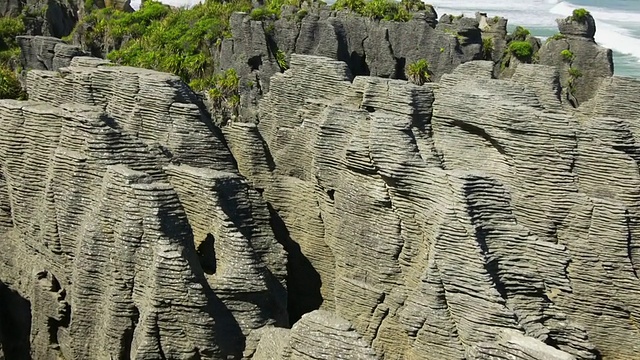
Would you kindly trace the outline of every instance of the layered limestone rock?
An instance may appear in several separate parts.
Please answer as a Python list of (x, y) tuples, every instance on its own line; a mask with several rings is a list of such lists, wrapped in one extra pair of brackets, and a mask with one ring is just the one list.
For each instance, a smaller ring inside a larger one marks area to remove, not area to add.
[(564, 96), (573, 102), (575, 107), (590, 99), (594, 96), (603, 80), (612, 77), (614, 69), (611, 50), (600, 46), (595, 42), (594, 37), (596, 30), (596, 24), (594, 18), (588, 13), (583, 20), (575, 20), (572, 16), (562, 19), (558, 19), (559, 36), (552, 37), (543, 45), (539, 52), (539, 64), (548, 65), (558, 68), (560, 75), (560, 80), (565, 90)]
[[(259, 195), (239, 174), (219, 129), (215, 127), (195, 96), (176, 76), (149, 71), (111, 66), (98, 59), (77, 57), (59, 72), (36, 70), (28, 72), (29, 102), (0, 101), (0, 179), (0, 244), (0, 278), (12, 292), (29, 301), (31, 311), (24, 315), (17, 312), (12, 323), (30, 322), (31, 356), (36, 359), (81, 359), (96, 358), (117, 359), (188, 358), (213, 359), (240, 358), (250, 331), (266, 325), (287, 326), (286, 258), (269, 225), (269, 210)], [(4, 291), (0, 296), (3, 306), (8, 300)]]
[(408, 65), (423, 58), (429, 61), (432, 79), (439, 79), (441, 75), (450, 72), (461, 63), (481, 58), (482, 43), (477, 21), (473, 18), (454, 18), (446, 15), (437, 27), (435, 10), (430, 5), (426, 11), (417, 12), (409, 22), (396, 22), (370, 19), (347, 11), (331, 11), (329, 7), (308, 8), (302, 18), (286, 7), (277, 21), (253, 21), (249, 14), (238, 13), (232, 14), (230, 21), (232, 37), (224, 39), (215, 52), (215, 61), (220, 70), (234, 68), (242, 80), (240, 84), (245, 118), (256, 117), (251, 111), (261, 94), (266, 93), (270, 88), (270, 78), (274, 74), (282, 71), (276, 59), (277, 52), (281, 50), (289, 58), (292, 53), (324, 56), (346, 62), (353, 74), (405, 79), (405, 70)]
[(61, 68), (69, 66), (72, 59), (77, 56), (87, 55), (78, 46), (70, 45), (59, 39), (54, 37), (36, 36), (18, 36), (17, 41), (20, 47), (20, 62), (23, 68), (29, 70), (46, 70), (55, 71)]
[(251, 359), (258, 360), (273, 360), (296, 359), (302, 360), (329, 359), (377, 360), (379, 359), (364, 339), (357, 333), (349, 322), (330, 312), (317, 310), (303, 316), (290, 330), (275, 328), (266, 328), (261, 331), (261, 339), (255, 354)]
[[(611, 78), (578, 115), (564, 110), (556, 68), (521, 63), (511, 81), (492, 79), (493, 62), (469, 62), (442, 78), (439, 84), (416, 86), (403, 81), (368, 77), (354, 77), (346, 64), (323, 57), (292, 55), (290, 71), (272, 77), (271, 90), (260, 103), (260, 124), (233, 124), (223, 130), (242, 174), (263, 194), (281, 223), (288, 248), (300, 250), (300, 254), (289, 254), (290, 263), (310, 264), (307, 272), (296, 275), (320, 281), (298, 282), (290, 273), (289, 298), (292, 303), (317, 303), (347, 320), (379, 357), (386, 359), (454, 359), (499, 357), (523, 359), (564, 359), (631, 358), (640, 351), (634, 343), (640, 332), (634, 324), (640, 314), (637, 239), (638, 177), (634, 119), (640, 114), (636, 93), (640, 88), (638, 80)], [(274, 329), (257, 348), (283, 349), (293, 334)]]

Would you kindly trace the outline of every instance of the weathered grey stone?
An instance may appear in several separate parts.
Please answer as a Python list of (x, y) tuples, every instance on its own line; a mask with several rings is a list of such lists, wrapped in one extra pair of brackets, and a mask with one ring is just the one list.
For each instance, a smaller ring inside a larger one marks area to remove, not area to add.
[(581, 37), (593, 40), (596, 32), (596, 25), (595, 20), (591, 14), (587, 14), (583, 20), (579, 21), (570, 16), (566, 18), (556, 20), (559, 29), (561, 34), (572, 37)]
[(541, 48), (539, 52), (539, 64), (555, 66), (559, 70), (561, 84), (564, 90), (563, 97), (577, 106), (592, 98), (603, 80), (611, 77), (614, 71), (612, 55), (612, 51), (596, 44), (593, 38), (595, 31), (595, 21), (592, 16), (588, 15), (584, 23), (579, 23), (568, 17), (564, 19), (558, 19), (559, 29), (564, 38), (554, 39), (549, 39)]
[(75, 358), (187, 358), (216, 359), (241, 358), (246, 338), (253, 330), (267, 325), (288, 326), (285, 254), (269, 226), (269, 211), (263, 200), (240, 175), (221, 134), (190, 90), (174, 76), (140, 69), (109, 66), (94, 59), (75, 57), (69, 66), (57, 72), (33, 70), (27, 74), (31, 101), (0, 101), (0, 179), (0, 279), (31, 303), (31, 345), (33, 357), (40, 359)]
[(362, 337), (355, 330), (349, 322), (330, 312), (317, 310), (303, 316), (290, 330), (276, 329), (271, 329), (264, 331), (253, 359), (260, 360), (298, 359), (302, 360), (333, 359), (375, 360), (379, 358)]
[(420, 87), (398, 80), (351, 76), (345, 64), (319, 57), (292, 55), (290, 70), (271, 79), (271, 91), (261, 100), (259, 125), (234, 125), (223, 131), (244, 175), (260, 190), (286, 227), (287, 235), (316, 272), (321, 281), (309, 283), (288, 282), (291, 302), (310, 302), (313, 294), (322, 299), (321, 309), (332, 311), (349, 321), (380, 357), (387, 359), (422, 359), (426, 354), (437, 359), (508, 357), (518, 359), (594, 359), (598, 357), (626, 358), (638, 350), (632, 345), (621, 348), (614, 343), (632, 344), (639, 332), (629, 325), (638, 313), (635, 232), (637, 159), (633, 120), (640, 112), (635, 94), (640, 85), (637, 81), (614, 78), (605, 81), (593, 98), (573, 116), (561, 97), (557, 68), (522, 63), (510, 80), (492, 79), (493, 62), (467, 62), (436, 84)]
[(70, 45), (57, 38), (40, 36), (18, 36), (17, 39), (21, 49), (21, 63), (24, 68), (28, 70), (44, 70), (55, 71), (61, 68), (69, 65), (72, 59), (77, 56), (86, 55), (78, 46)]

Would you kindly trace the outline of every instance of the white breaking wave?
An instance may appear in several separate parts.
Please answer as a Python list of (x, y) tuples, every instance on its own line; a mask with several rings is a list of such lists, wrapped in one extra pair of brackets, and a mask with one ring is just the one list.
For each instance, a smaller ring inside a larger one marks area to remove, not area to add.
[[(632, 23), (640, 26), (640, 13), (630, 12), (623, 12), (595, 7), (592, 7), (588, 9), (594, 17), (596, 21), (596, 31), (595, 40), (601, 45), (621, 53), (633, 56), (640, 62), (640, 39), (633, 36), (629, 30), (617, 25), (610, 23), (615, 22), (619, 24), (628, 23)], [(563, 16), (569, 16), (579, 6), (566, 2), (560, 2), (550, 10), (551, 13)]]
[[(489, 16), (499, 15), (507, 18), (510, 24), (533, 28), (556, 28), (556, 18), (570, 16), (574, 9), (582, 7), (565, 1), (551, 0), (508, 1), (482, 0), (463, 1), (441, 0), (427, 1), (434, 5), (438, 14), (451, 14), (458, 15), (462, 13), (471, 16), (477, 11), (487, 12)], [(586, 7), (595, 18), (597, 29), (595, 39), (601, 45), (621, 53), (633, 56), (640, 62), (640, 39), (634, 36), (625, 26), (631, 26), (640, 27), (640, 13), (636, 12), (616, 10), (590, 6)]]

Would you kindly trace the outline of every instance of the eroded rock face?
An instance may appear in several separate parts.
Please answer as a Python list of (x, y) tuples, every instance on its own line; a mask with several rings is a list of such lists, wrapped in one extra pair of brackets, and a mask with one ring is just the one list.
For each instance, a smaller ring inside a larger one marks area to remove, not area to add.
[(298, 246), (322, 281), (312, 284), (289, 283), (290, 299), (304, 302), (313, 291), (322, 295), (321, 308), (347, 319), (381, 358), (390, 359), (423, 359), (425, 354), (438, 359), (486, 358), (500, 353), (524, 359), (563, 358), (569, 359), (626, 358), (640, 351), (633, 343), (640, 331), (630, 324), (640, 315), (637, 246), (637, 163), (633, 121), (640, 113), (635, 93), (640, 87), (639, 81), (612, 77), (580, 115), (566, 111), (560, 96), (557, 70), (546, 66), (521, 64), (510, 81), (492, 79), (492, 62), (469, 62), (436, 84), (419, 87), (397, 80), (352, 76), (346, 64), (319, 57), (293, 55), (290, 70), (271, 79), (271, 90), (260, 104), (260, 124), (235, 124), (223, 130), (241, 171), (263, 194), (285, 224), (290, 241)]
[(57, 72), (31, 70), (28, 74), (29, 102), (0, 101), (0, 174), (1, 226), (0, 279), (31, 303), (31, 356), (36, 359), (130, 358), (134, 359), (179, 358), (223, 359), (240, 356), (245, 346), (245, 338), (252, 330), (267, 325), (287, 326), (284, 251), (270, 230), (268, 208), (255, 190), (241, 177), (221, 135), (189, 89), (176, 77), (155, 72), (109, 66), (99, 59), (75, 57), (70, 66)]
[(268, 92), (272, 75), (281, 71), (275, 55), (280, 50), (289, 58), (292, 53), (323, 56), (346, 62), (351, 72), (356, 75), (368, 75), (388, 78), (405, 79), (406, 66), (420, 59), (427, 59), (432, 77), (435, 81), (462, 63), (481, 58), (482, 43), (477, 21), (473, 18), (455, 19), (447, 16), (445, 21), (436, 27), (435, 10), (429, 6), (426, 11), (416, 13), (411, 21), (405, 22), (380, 21), (356, 15), (347, 11), (333, 12), (327, 7), (309, 9), (308, 14), (301, 19), (294, 13), (288, 14), (285, 9), (280, 19), (274, 22), (252, 21), (248, 14), (237, 13), (232, 15), (230, 21), (232, 37), (224, 39), (218, 48), (214, 49), (216, 63), (220, 70), (234, 68), (243, 80), (240, 85), (245, 118), (256, 117), (251, 111), (261, 94)]
[(577, 106), (592, 98), (598, 90), (602, 81), (611, 77), (614, 71), (612, 55), (612, 51), (597, 44), (594, 39), (596, 27), (594, 18), (590, 15), (586, 15), (584, 21), (577, 21), (569, 17), (557, 20), (561, 36), (556, 38), (550, 38), (542, 47), (539, 52), (539, 64), (554, 66), (559, 70), (560, 80), (565, 90), (564, 96)]
[[(293, 54), (289, 70), (271, 77), (270, 90), (259, 103), (258, 121), (232, 122), (222, 128), (214, 124), (198, 98), (177, 77), (152, 71), (115, 66), (97, 58), (76, 57), (58, 71), (34, 70), (27, 73), (28, 102), (0, 100), (0, 304), (19, 311), (0, 314), (0, 343), (6, 356), (30, 354), (33, 359), (85, 358), (318, 359), (329, 358), (398, 359), (485, 359), (493, 357), (534, 360), (632, 358), (638, 352), (640, 307), (639, 147), (636, 143), (639, 80), (605, 77), (591, 99), (575, 111), (565, 103), (558, 68), (520, 63), (509, 80), (493, 79), (494, 62), (468, 61), (436, 83), (418, 86), (396, 79), (355, 75), (347, 63), (326, 57)], [(17, 330), (8, 337), (6, 323)]]

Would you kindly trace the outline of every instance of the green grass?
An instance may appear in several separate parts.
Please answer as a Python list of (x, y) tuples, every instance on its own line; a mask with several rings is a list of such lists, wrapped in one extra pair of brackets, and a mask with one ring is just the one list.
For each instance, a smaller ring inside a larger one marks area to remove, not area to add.
[(492, 58), (492, 54), (494, 50), (494, 43), (493, 38), (487, 37), (483, 38), (482, 39), (482, 43), (483, 57), (486, 61)]
[(527, 29), (523, 27), (519, 26), (518, 25), (512, 34), (514, 40), (520, 41), (524, 41), (530, 35), (530, 31)]
[(20, 55), (20, 48), (16, 40), (16, 36), (24, 34), (25, 28), (22, 15), (14, 18), (10, 17), (4, 17), (0, 18), (0, 99), (14, 99), (25, 98), (26, 94), (23, 91), (15, 70), (17, 66)]
[(579, 78), (583, 76), (582, 72), (578, 69), (573, 67), (570, 67), (568, 70), (569, 75), (573, 78), (575, 79)]
[(281, 50), (277, 50), (276, 54), (275, 52), (275, 57), (277, 62), (282, 71), (289, 69), (289, 66), (286, 60), (286, 54)]
[(587, 18), (590, 14), (590, 12), (583, 8), (579, 8), (574, 10), (573, 11), (571, 18), (573, 21), (582, 23), (586, 21)]
[(422, 85), (425, 83), (430, 81), (430, 77), (429, 64), (427, 60), (423, 59), (420, 59), (415, 62), (408, 65), (406, 71), (408, 81), (417, 85)]
[(412, 17), (411, 12), (417, 9), (426, 10), (426, 6), (419, 6), (416, 1), (406, 0), (399, 3), (393, 0), (337, 0), (331, 8), (335, 10), (347, 9), (360, 15), (380, 20), (395, 21), (402, 22), (409, 21)]
[(557, 33), (552, 36), (548, 38), (547, 37), (546, 43), (550, 42), (551, 41), (560, 40), (566, 38), (566, 36), (560, 33)]
[(513, 41), (509, 43), (508, 50), (511, 54), (520, 60), (526, 61), (530, 60), (533, 54), (533, 47), (529, 42), (525, 41)]
[(573, 52), (570, 50), (566, 49), (561, 51), (561, 55), (565, 61), (570, 62), (574, 60), (575, 56)]
[(14, 70), (3, 65), (0, 68), (0, 99), (17, 99), (24, 98), (24, 93), (22, 90), (21, 85), (18, 79)]
[(204, 79), (214, 74), (212, 58), (209, 52), (209, 48), (221, 43), (221, 39), (230, 36), (229, 18), (233, 12), (240, 11), (248, 12), (251, 8), (250, 0), (238, 0), (223, 3), (213, 0), (208, 0), (189, 9), (183, 8), (173, 9), (154, 0), (150, 0), (145, 2), (139, 11), (128, 13), (110, 8), (95, 10), (83, 20), (91, 30), (84, 34), (84, 39), (87, 44), (99, 44), (108, 40), (116, 42), (122, 41), (126, 35), (130, 39), (118, 49), (108, 54), (106, 58), (118, 64), (152, 69), (172, 73), (179, 76), (187, 83), (197, 79)]

